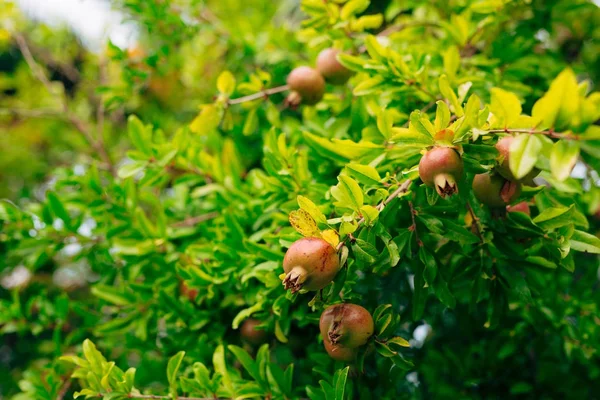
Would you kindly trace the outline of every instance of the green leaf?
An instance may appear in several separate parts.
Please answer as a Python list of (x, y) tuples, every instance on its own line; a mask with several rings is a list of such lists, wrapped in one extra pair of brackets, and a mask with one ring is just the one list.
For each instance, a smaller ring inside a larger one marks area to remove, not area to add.
[(402, 146), (412, 147), (416, 147), (421, 148), (430, 146), (434, 144), (434, 139), (430, 136), (425, 136), (420, 133), (414, 128), (392, 128), (392, 136), (389, 141), (398, 144)]
[(370, 0), (351, 0), (343, 6), (340, 13), (340, 18), (343, 20), (347, 20), (351, 17), (360, 13), (367, 9), (370, 3)]
[(228, 96), (232, 94), (235, 89), (236, 80), (232, 73), (228, 71), (223, 71), (217, 79), (217, 88), (219, 92)]
[(258, 366), (254, 361), (247, 351), (240, 347), (233, 345), (229, 345), (228, 348), (235, 356), (252, 378), (258, 382), (261, 382), (262, 380)]
[(169, 384), (170, 389), (170, 393), (173, 398), (177, 398), (177, 374), (180, 367), (185, 354), (185, 351), (181, 351), (169, 359), (167, 367), (167, 376)]
[(516, 179), (521, 179), (526, 175), (534, 168), (543, 145), (540, 139), (536, 135), (526, 134), (522, 134), (515, 137), (511, 144), (510, 148), (509, 167)]
[(410, 119), (409, 130), (414, 129), (418, 133), (423, 136), (428, 137), (435, 137), (436, 132), (434, 127), (428, 119), (427, 115), (422, 113), (418, 111), (413, 111), (410, 115)]
[(56, 193), (52, 191), (48, 191), (46, 195), (48, 200), (48, 204), (50, 209), (55, 216), (63, 221), (67, 229), (71, 229), (71, 219), (69, 214), (64, 205)]
[(118, 288), (104, 285), (100, 284), (96, 284), (91, 289), (91, 293), (95, 296), (103, 300), (116, 305), (122, 306), (126, 306), (131, 304), (135, 302), (135, 298), (134, 298), (123, 293)]
[(391, 110), (382, 109), (377, 116), (377, 125), (378, 129), (384, 137), (389, 139), (392, 135), (392, 129), (394, 122), (394, 112)]
[(580, 147), (578, 141), (560, 140), (554, 143), (550, 157), (550, 163), (552, 175), (559, 181), (565, 181), (569, 176), (579, 157), (579, 153)]
[(345, 400), (345, 393), (346, 385), (350, 367), (348, 366), (342, 370), (336, 371), (335, 386), (335, 400)]
[(362, 261), (366, 263), (374, 263), (379, 253), (375, 247), (371, 244), (361, 239), (356, 239), (355, 243), (353, 244), (352, 248), (357, 258)]
[(521, 103), (517, 96), (512, 93), (499, 88), (491, 88), (491, 103), (489, 107), (490, 111), (493, 113), (497, 120), (494, 126), (503, 128), (512, 127), (512, 123), (518, 119), (522, 111)]
[(356, 160), (368, 154), (377, 153), (382, 149), (382, 146), (369, 142), (356, 143), (349, 140), (331, 140), (317, 136), (307, 132), (303, 132), (303, 136), (309, 145), (326, 158), (346, 162), (350, 160)]
[(448, 126), (450, 119), (450, 111), (446, 103), (446, 102), (440, 100), (436, 102), (437, 106), (436, 112), (436, 116), (434, 124), (435, 131), (438, 132), (444, 129)]
[(346, 168), (351, 171), (349, 171), (350, 174), (364, 184), (377, 185), (380, 183), (381, 179), (380, 175), (374, 167), (367, 165), (363, 165), (355, 163), (346, 164)]
[(132, 163), (126, 164), (120, 167), (117, 174), (119, 178), (124, 179), (134, 176), (143, 171), (146, 167), (148, 163), (144, 162), (137, 161)]
[(551, 207), (546, 209), (533, 219), (533, 222), (540, 227), (545, 230), (551, 230), (574, 223), (573, 222), (574, 205), (569, 206), (571, 207)]
[(444, 74), (439, 77), (439, 88), (441, 93), (450, 103), (453, 108), (454, 112), (458, 117), (462, 117), (464, 115), (464, 111), (454, 91), (451, 88), (447, 76)]
[(349, 208), (360, 213), (360, 209), (363, 204), (364, 198), (362, 190), (356, 181), (349, 177), (341, 174), (338, 178), (339, 182), (336, 186), (331, 188), (331, 194), (337, 201), (337, 206)]
[(579, 230), (575, 230), (572, 235), (570, 239), (570, 246), (572, 250), (583, 252), (591, 253), (596, 254), (600, 254), (600, 238), (588, 233)]
[(389, 344), (393, 344), (403, 347), (409, 348), (410, 347), (410, 343), (405, 339), (401, 337), (398, 336), (390, 339), (386, 342)]
[(143, 153), (148, 156), (152, 156), (152, 148), (151, 133), (135, 115), (130, 115), (128, 119), (128, 131), (129, 137), (132, 143), (137, 149)]
[(434, 281), (437, 274), (437, 270), (438, 268), (437, 263), (433, 255), (422, 246), (419, 249), (419, 257), (421, 261), (424, 265), (424, 277), (425, 281), (430, 285), (432, 285)]

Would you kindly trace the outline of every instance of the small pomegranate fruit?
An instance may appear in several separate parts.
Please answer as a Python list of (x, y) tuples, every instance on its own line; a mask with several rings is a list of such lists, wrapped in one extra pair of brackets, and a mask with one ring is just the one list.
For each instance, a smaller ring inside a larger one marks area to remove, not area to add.
[(532, 215), (531, 214), (530, 208), (527, 202), (523, 201), (512, 206), (507, 206), (507, 211), (510, 212), (520, 212), (524, 213), (528, 215)]
[(326, 241), (320, 238), (302, 238), (292, 244), (286, 253), (283, 262), (283, 267), (286, 275), (283, 281), (284, 287), (291, 290), (293, 294), (301, 289), (312, 291), (321, 289), (331, 282), (339, 270), (339, 259), (335, 249)]
[[(497, 172), (505, 178), (513, 181), (517, 180), (510, 169), (509, 165), (510, 149), (512, 143), (515, 137), (511, 136), (506, 136), (497, 141), (495, 146), (499, 153), (499, 157), (498, 158), (499, 164), (496, 168)], [(540, 172), (540, 170), (534, 167), (530, 172), (519, 180), (519, 181), (528, 185), (533, 184), (533, 180)]]
[(287, 83), (291, 91), (286, 100), (286, 102), (292, 106), (296, 106), (302, 103), (309, 105), (317, 104), (323, 97), (325, 90), (325, 80), (319, 71), (307, 66), (300, 66), (291, 71), (287, 78)]
[(337, 56), (340, 52), (339, 50), (332, 48), (327, 48), (319, 53), (316, 62), (316, 68), (326, 80), (328, 82), (334, 85), (339, 85), (344, 83), (349, 79), (352, 74), (352, 71), (343, 66), (338, 60)]
[(180, 291), (181, 295), (188, 298), (190, 301), (195, 302), (199, 292), (198, 289), (192, 289), (187, 285), (185, 281), (181, 281), (180, 286)]
[(324, 310), (320, 318), (319, 327), (325, 342), (349, 348), (355, 348), (366, 344), (368, 340), (374, 333), (374, 323), (371, 314), (364, 308), (358, 305), (352, 304), (338, 304), (329, 307)]
[(331, 358), (338, 361), (350, 362), (354, 360), (358, 352), (357, 348), (351, 348), (339, 345), (333, 344), (325, 339), (324, 346), (326, 351)]
[(240, 332), (241, 337), (244, 341), (256, 346), (260, 345), (266, 342), (267, 338), (267, 332), (261, 329), (255, 328), (263, 322), (253, 318), (250, 318), (245, 320), (241, 327)]
[(462, 177), (463, 171), (463, 162), (458, 152), (451, 148), (445, 147), (434, 147), (421, 158), (419, 165), (419, 175), (421, 179), (427, 186), (434, 187), (439, 195), (443, 198), (450, 196), (458, 192), (457, 181)]
[(479, 174), (474, 177), (473, 184), (473, 190), (475, 195), (480, 202), (491, 207), (504, 207), (517, 199), (521, 192), (521, 184), (518, 182), (514, 182), (506, 179), (499, 175), (486, 173), (487, 174)]

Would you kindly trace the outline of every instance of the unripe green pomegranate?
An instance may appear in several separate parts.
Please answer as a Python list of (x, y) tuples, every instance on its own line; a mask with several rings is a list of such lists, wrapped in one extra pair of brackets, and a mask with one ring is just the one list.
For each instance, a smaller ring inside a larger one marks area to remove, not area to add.
[(319, 328), (325, 342), (329, 342), (333, 345), (337, 345), (349, 348), (356, 348), (365, 344), (374, 333), (374, 323), (371, 314), (364, 308), (358, 305), (352, 304), (338, 304), (329, 307), (324, 310), (320, 318)]
[(332, 48), (327, 48), (319, 53), (316, 62), (316, 68), (327, 81), (334, 85), (339, 85), (344, 83), (349, 79), (352, 74), (352, 71), (343, 66), (338, 60), (337, 56), (340, 52), (339, 50)]
[(250, 344), (257, 346), (262, 344), (266, 342), (267, 338), (267, 332), (261, 329), (257, 329), (255, 328), (263, 322), (253, 318), (248, 318), (243, 323), (240, 330), (240, 334), (242, 339)]
[(356, 357), (358, 352), (357, 348), (351, 348), (339, 345), (333, 344), (325, 339), (324, 346), (326, 351), (331, 358), (338, 361), (349, 362), (353, 361)]
[[(499, 164), (496, 168), (497, 172), (505, 178), (513, 181), (517, 181), (509, 166), (510, 148), (514, 138), (513, 136), (506, 136), (497, 141), (496, 146), (495, 146), (499, 153), (499, 157), (498, 158)], [(534, 167), (530, 172), (519, 180), (519, 181), (528, 185), (533, 184), (533, 180), (540, 172), (540, 170)]]
[(462, 177), (463, 171), (463, 162), (460, 156), (456, 150), (446, 147), (434, 147), (425, 154), (421, 159), (419, 163), (419, 175), (421, 179), (427, 186), (434, 187), (439, 195), (443, 198), (450, 196), (458, 192), (457, 182)]
[(307, 66), (300, 66), (291, 71), (287, 78), (287, 83), (291, 91), (286, 100), (290, 105), (295, 106), (299, 105), (301, 103), (311, 105), (318, 103), (323, 97), (325, 90), (325, 81), (322, 75), (317, 70)]
[(512, 206), (507, 206), (507, 211), (510, 212), (520, 212), (524, 213), (528, 215), (531, 215), (530, 207), (526, 201), (524, 201), (516, 204)]
[(293, 294), (301, 289), (311, 291), (315, 291), (321, 289), (331, 282), (337, 273), (340, 266), (338, 256), (335, 249), (326, 241), (320, 238), (302, 238), (292, 244), (285, 254), (283, 265), (284, 271), (286, 275), (283, 281), (285, 288), (291, 290)]
[(504, 207), (518, 198), (521, 192), (521, 185), (519, 182), (515, 182), (508, 180), (497, 174), (492, 174), (486, 173), (475, 175), (473, 182), (473, 190), (475, 195), (480, 202), (491, 207)]

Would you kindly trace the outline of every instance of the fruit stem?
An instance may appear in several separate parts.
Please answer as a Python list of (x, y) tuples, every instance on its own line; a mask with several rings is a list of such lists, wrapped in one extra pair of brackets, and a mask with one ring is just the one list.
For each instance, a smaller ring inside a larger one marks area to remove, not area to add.
[(277, 87), (266, 89), (259, 92), (255, 93), (235, 99), (231, 99), (227, 100), (227, 104), (230, 105), (238, 104), (255, 100), (262, 98), (267, 98), (271, 95), (289, 90), (289, 85), (283, 85)]

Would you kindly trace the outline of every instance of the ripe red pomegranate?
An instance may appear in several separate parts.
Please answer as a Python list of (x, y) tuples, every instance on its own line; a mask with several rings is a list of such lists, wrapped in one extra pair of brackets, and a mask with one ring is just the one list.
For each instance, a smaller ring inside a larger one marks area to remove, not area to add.
[(419, 165), (419, 175), (421, 179), (427, 186), (434, 187), (439, 195), (443, 198), (450, 196), (458, 192), (457, 182), (462, 177), (463, 171), (463, 163), (461, 158), (457, 151), (451, 148), (445, 147), (434, 147), (425, 154), (421, 159)]
[(242, 339), (247, 342), (253, 345), (257, 346), (266, 342), (267, 338), (267, 332), (261, 329), (257, 329), (255, 328), (263, 322), (253, 318), (250, 318), (245, 320), (241, 327), (240, 334)]
[(283, 283), (286, 289), (290, 289), (294, 293), (302, 289), (313, 291), (321, 289), (331, 282), (339, 270), (339, 259), (335, 249), (326, 241), (320, 238), (302, 238), (295, 242), (286, 252), (283, 263), (283, 267), (286, 274)]
[(364, 308), (358, 305), (352, 304), (338, 304), (329, 307), (323, 311), (319, 323), (320, 331), (325, 341), (334, 345), (338, 345), (350, 348), (354, 348), (365, 345), (374, 332), (374, 323), (371, 314)]
[[(517, 181), (509, 166), (510, 151), (510, 147), (514, 139), (514, 136), (506, 136), (500, 139), (499, 139), (495, 146), (499, 153), (498, 159), (499, 163), (495, 168), (498, 173), (508, 180)], [(533, 185), (533, 180), (540, 172), (540, 170), (534, 167), (530, 172), (519, 180), (519, 181), (528, 185)]]
[(518, 198), (521, 192), (521, 185), (519, 182), (515, 182), (508, 180), (497, 174), (492, 174), (486, 173), (475, 175), (473, 182), (473, 190), (475, 195), (480, 202), (491, 207), (504, 207)]
[(338, 60), (337, 56), (340, 52), (339, 50), (332, 48), (327, 48), (319, 53), (316, 62), (316, 68), (326, 80), (328, 82), (335, 85), (339, 85), (344, 83), (349, 79), (352, 74), (352, 71), (343, 66)]
[(340, 361), (349, 362), (353, 361), (356, 357), (358, 352), (357, 348), (351, 348), (339, 345), (332, 344), (331, 342), (325, 340), (324, 343), (325, 350), (332, 359)]
[(325, 81), (322, 75), (317, 70), (307, 66), (300, 66), (291, 71), (287, 78), (287, 83), (291, 91), (286, 100), (291, 106), (296, 106), (301, 103), (309, 105), (313, 105), (319, 102), (322, 98), (325, 92)]

